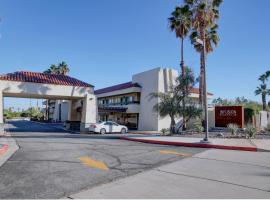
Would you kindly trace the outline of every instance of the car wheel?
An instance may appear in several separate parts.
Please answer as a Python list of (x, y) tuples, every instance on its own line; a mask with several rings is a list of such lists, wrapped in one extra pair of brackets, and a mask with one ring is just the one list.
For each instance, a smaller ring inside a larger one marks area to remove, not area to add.
[(102, 134), (106, 134), (106, 130), (104, 128), (100, 130), (101, 135)]
[(121, 129), (121, 134), (125, 134), (126, 133), (126, 129), (124, 128)]

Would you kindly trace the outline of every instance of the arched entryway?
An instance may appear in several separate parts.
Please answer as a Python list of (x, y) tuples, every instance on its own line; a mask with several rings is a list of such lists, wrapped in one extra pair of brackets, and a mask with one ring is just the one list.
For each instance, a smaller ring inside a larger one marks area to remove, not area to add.
[[(3, 97), (32, 98), (50, 99), (59, 100), (68, 100), (69, 103), (68, 118), (69, 121), (81, 121), (80, 130), (83, 132), (87, 131), (91, 123), (95, 123), (97, 119), (97, 113), (96, 98), (94, 94), (94, 86), (69, 76), (63, 75), (41, 73), (20, 71), (3, 75), (0, 76), (0, 123), (3, 128)], [(77, 107), (82, 105), (83, 105), (81, 111), (80, 115), (77, 114)]]

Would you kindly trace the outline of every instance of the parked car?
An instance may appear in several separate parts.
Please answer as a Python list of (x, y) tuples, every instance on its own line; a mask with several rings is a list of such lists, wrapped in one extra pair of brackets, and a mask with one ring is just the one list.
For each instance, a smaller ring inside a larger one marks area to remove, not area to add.
[(106, 121), (104, 122), (100, 122), (90, 125), (89, 130), (90, 132), (101, 133), (99, 134), (114, 133), (120, 133), (124, 134), (128, 132), (128, 128), (126, 126), (120, 125), (114, 122), (110, 121)]

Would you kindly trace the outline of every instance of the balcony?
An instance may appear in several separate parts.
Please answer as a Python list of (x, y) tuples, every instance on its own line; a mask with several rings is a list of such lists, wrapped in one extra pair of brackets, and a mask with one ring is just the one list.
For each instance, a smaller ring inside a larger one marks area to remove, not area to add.
[(99, 108), (106, 108), (111, 107), (109, 108), (118, 107), (122, 107), (127, 109), (126, 112), (127, 113), (139, 113), (139, 107), (140, 101), (131, 101), (127, 102), (117, 103), (99, 104)]
[(114, 103), (106, 103), (104, 104), (100, 103), (99, 106), (105, 106), (103, 107), (110, 106), (122, 106), (134, 104), (140, 104), (140, 101), (128, 101), (128, 102)]

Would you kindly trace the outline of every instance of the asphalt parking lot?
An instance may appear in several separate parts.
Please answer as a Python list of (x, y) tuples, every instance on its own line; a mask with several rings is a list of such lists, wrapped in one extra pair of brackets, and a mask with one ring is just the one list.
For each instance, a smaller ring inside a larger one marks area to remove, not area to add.
[(108, 135), (108, 137), (97, 137), (99, 136), (73, 134), (66, 132), (56, 127), (25, 121), (12, 121), (8, 130), (16, 141), (19, 149), (0, 169), (0, 198), (58, 198), (65, 197), (83, 190), (142, 172), (169, 163), (184, 159), (188, 156), (196, 154), (206, 150), (204, 149), (147, 144), (115, 139)]

